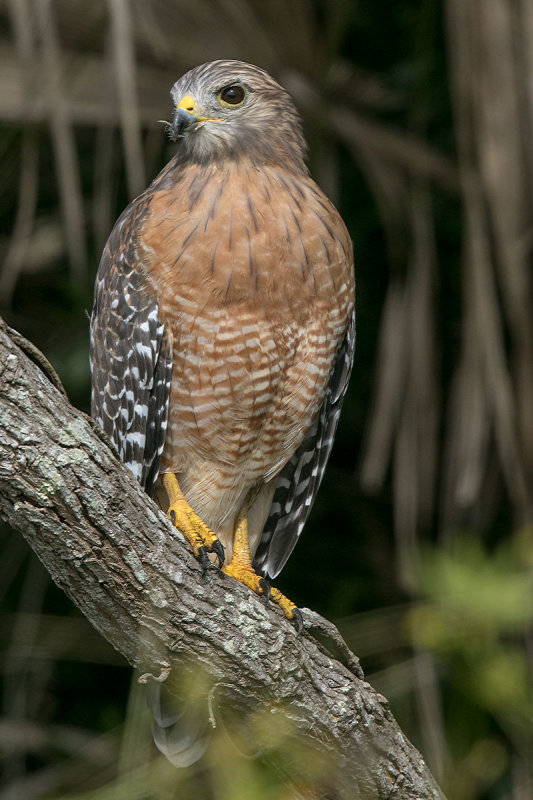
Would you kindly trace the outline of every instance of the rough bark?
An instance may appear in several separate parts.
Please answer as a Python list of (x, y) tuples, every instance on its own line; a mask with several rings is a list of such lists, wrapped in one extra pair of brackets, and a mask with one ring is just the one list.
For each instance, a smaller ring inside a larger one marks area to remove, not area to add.
[[(91, 420), (70, 405), (36, 352), (11, 334), (4, 324), (0, 324), (0, 514), (25, 537), (55, 580), (95, 627), (148, 681), (178, 674), (183, 670), (201, 670), (208, 680), (209, 710), (214, 722), (229, 706), (241, 721), (260, 707), (291, 721), (296, 739), (324, 756), (325, 772), (314, 784), (317, 797), (426, 799), (443, 798), (422, 758), (399, 729), (384, 699), (364, 681), (356, 658), (350, 653), (333, 626), (307, 609), (303, 612), (305, 627), (301, 636), (279, 611), (213, 567), (203, 576), (185, 541), (116, 458), (109, 444)], [(286, 767), (296, 782), (305, 776), (305, 768), (294, 763)], [(316, 788), (317, 784), (328, 785), (327, 792)]]

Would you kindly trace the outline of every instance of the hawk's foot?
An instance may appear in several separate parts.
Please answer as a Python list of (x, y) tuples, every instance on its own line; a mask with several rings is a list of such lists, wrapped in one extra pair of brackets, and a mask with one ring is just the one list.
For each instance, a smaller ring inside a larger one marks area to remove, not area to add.
[(287, 618), (294, 621), (299, 632), (302, 628), (301, 614), (297, 606), (277, 589), (270, 586), (267, 580), (256, 573), (252, 565), (252, 559), (249, 547), (247, 515), (243, 509), (237, 520), (235, 531), (233, 556), (230, 564), (224, 566), (222, 571), (245, 585), (256, 593), (263, 594), (278, 605), (282, 610)]
[(195, 555), (199, 560), (205, 572), (208, 564), (207, 553), (213, 553), (217, 556), (220, 568), (224, 562), (224, 548), (215, 533), (205, 524), (188, 503), (179, 486), (176, 476), (172, 473), (166, 473), (163, 477), (163, 483), (168, 496), (170, 505), (167, 514), (175, 527), (181, 531), (189, 542)]
[(270, 586), (267, 580), (256, 573), (251, 565), (241, 562), (234, 556), (230, 564), (223, 567), (222, 571), (245, 585), (257, 594), (263, 594), (270, 600), (277, 604), (283, 611), (287, 618), (296, 622), (298, 628), (300, 629), (301, 615), (296, 605), (291, 601), (277, 589)]

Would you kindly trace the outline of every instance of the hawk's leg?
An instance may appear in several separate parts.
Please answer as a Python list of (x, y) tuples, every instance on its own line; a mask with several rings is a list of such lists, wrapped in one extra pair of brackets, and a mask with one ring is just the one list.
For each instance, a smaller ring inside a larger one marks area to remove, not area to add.
[(211, 551), (218, 557), (220, 567), (224, 562), (224, 548), (216, 535), (195, 512), (187, 501), (180, 488), (175, 474), (166, 472), (163, 476), (163, 484), (168, 496), (170, 505), (167, 513), (174, 525), (181, 530), (191, 545), (194, 555), (198, 558), (205, 569), (208, 563), (206, 553)]
[(239, 581), (257, 593), (264, 594), (281, 608), (288, 619), (295, 620), (299, 629), (301, 626), (301, 616), (297, 606), (293, 603), (277, 589), (269, 586), (267, 581), (256, 573), (252, 565), (252, 558), (249, 546), (247, 510), (245, 505), (237, 518), (235, 530), (233, 555), (230, 563), (223, 567), (223, 572)]

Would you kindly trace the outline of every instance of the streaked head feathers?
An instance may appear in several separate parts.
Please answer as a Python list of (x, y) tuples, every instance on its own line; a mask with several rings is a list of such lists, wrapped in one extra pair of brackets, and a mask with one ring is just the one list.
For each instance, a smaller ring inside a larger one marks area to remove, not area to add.
[(175, 110), (173, 123), (168, 127), (171, 138), (178, 140), (180, 152), (184, 158), (202, 163), (226, 157), (237, 159), (246, 156), (259, 163), (282, 164), (294, 171), (306, 173), (305, 162), (306, 146), (301, 127), (301, 121), (291, 96), (268, 73), (256, 66), (233, 60), (220, 60), (201, 65), (184, 74), (172, 87), (171, 94)]

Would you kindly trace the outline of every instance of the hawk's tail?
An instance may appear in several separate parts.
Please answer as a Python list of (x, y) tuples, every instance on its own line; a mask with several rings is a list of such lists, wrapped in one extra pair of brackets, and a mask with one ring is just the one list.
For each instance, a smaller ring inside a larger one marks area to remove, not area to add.
[(200, 713), (197, 701), (186, 697), (179, 699), (170, 694), (163, 684), (154, 681), (147, 684), (149, 705), (153, 718), (152, 732), (155, 745), (175, 767), (185, 768), (191, 766), (203, 756), (208, 745), (210, 736), (207, 707), (204, 713)]

